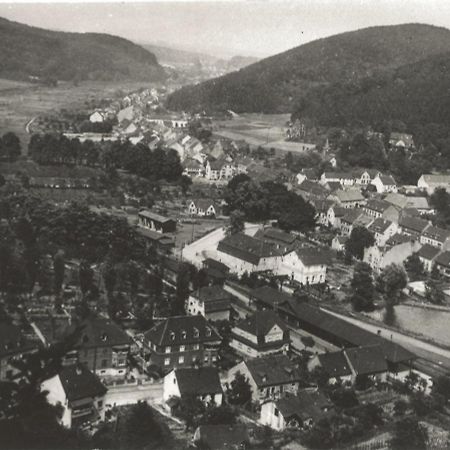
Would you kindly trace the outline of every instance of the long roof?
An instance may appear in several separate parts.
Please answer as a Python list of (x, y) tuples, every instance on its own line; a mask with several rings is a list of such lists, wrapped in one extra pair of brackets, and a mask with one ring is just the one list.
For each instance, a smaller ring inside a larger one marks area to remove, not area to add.
[(450, 174), (423, 174), (424, 181), (425, 181), (430, 184), (450, 184)]
[(425, 244), (419, 249), (418, 254), (418, 256), (425, 259), (430, 260), (434, 259), (440, 252), (440, 249), (429, 244)]
[(351, 375), (352, 372), (342, 351), (338, 351), (336, 352), (324, 353), (317, 355), (320, 364), (326, 373), (331, 377), (341, 377)]
[(407, 216), (403, 216), (399, 218), (399, 226), (406, 229), (414, 231), (418, 233), (422, 233), (429, 225), (429, 223), (427, 220), (416, 217)]
[(303, 421), (311, 419), (316, 420), (323, 417), (324, 409), (332, 406), (331, 402), (323, 394), (318, 391), (311, 392), (301, 391), (296, 395), (288, 394), (276, 401), (276, 406), (286, 420), (292, 417), (298, 417)]
[(252, 315), (247, 318), (242, 320), (236, 324), (236, 328), (238, 328), (251, 334), (255, 336), (264, 336), (276, 325), (282, 329), (283, 331), (287, 329), (283, 321), (279, 318), (277, 314), (272, 311), (266, 310), (264, 311), (257, 311)]
[(388, 368), (386, 357), (380, 345), (371, 345), (369, 346), (348, 348), (344, 350), (347, 357), (356, 374), (361, 375), (369, 375), (375, 373), (387, 372)]
[(383, 234), (392, 224), (393, 222), (390, 221), (382, 218), (377, 218), (369, 225), (368, 230), (372, 232), (379, 233)]
[(173, 221), (173, 219), (166, 217), (150, 211), (146, 210), (142, 211), (141, 210), (138, 214), (139, 216), (147, 218), (162, 223)]
[(393, 206), (392, 204), (384, 200), (376, 199), (372, 199), (367, 202), (366, 207), (368, 209), (370, 209), (381, 213), (388, 209), (389, 207)]
[(296, 250), (296, 252), (299, 258), (305, 266), (324, 265), (330, 263), (330, 256), (329, 252), (322, 250), (318, 248), (307, 247), (303, 247)]
[(446, 251), (441, 253), (436, 257), (435, 261), (436, 263), (448, 268), (449, 266), (450, 268), (450, 251)]
[(218, 369), (214, 367), (202, 367), (200, 368), (181, 368), (175, 369), (175, 374), (181, 395), (201, 395), (223, 393), (220, 381)]
[(423, 236), (436, 240), (442, 243), (444, 243), (449, 237), (450, 239), (450, 230), (437, 227), (433, 226), (429, 226), (422, 232)]
[(73, 401), (91, 397), (95, 397), (103, 395), (107, 392), (107, 388), (102, 384), (99, 378), (82, 364), (76, 364), (78, 365), (65, 366), (58, 375), (68, 400)]

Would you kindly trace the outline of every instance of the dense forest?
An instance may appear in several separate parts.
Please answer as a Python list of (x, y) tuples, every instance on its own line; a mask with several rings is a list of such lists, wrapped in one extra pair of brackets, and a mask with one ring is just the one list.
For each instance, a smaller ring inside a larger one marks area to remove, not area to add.
[(57, 32), (28, 26), (0, 18), (0, 53), (2, 57), (2, 62), (0, 66), (0, 77), (17, 80), (28, 80), (30, 76), (42, 79), (69, 80), (113, 80), (124, 79), (154, 81), (163, 80), (166, 76), (163, 68), (159, 65), (155, 55), (143, 48), (125, 39), (105, 34), (89, 33), (73, 33)]
[[(422, 24), (407, 24), (401, 25), (368, 28), (317, 40), (265, 59), (241, 70), (194, 86), (185, 86), (168, 97), (168, 105), (170, 109), (225, 110), (230, 109), (236, 112), (292, 112), (310, 90), (339, 83), (343, 85), (356, 84), (358, 80), (367, 80), (383, 78), (400, 67), (413, 64), (427, 57), (448, 51), (450, 40), (450, 30)], [(365, 82), (363, 89), (370, 87), (370, 80)]]

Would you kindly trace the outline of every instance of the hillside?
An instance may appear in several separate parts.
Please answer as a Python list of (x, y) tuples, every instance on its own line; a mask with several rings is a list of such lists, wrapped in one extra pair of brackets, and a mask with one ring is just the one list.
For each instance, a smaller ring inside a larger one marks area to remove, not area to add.
[(313, 118), (323, 125), (336, 126), (342, 126), (354, 124), (376, 124), (386, 120), (391, 121), (397, 119), (407, 124), (410, 129), (429, 123), (445, 124), (447, 127), (450, 122), (450, 79), (448, 75), (450, 68), (450, 52), (431, 56), (421, 61), (405, 65), (392, 72), (366, 78), (356, 82), (344, 83), (336, 83), (324, 88), (313, 89), (300, 101), (294, 112), (294, 116), (305, 116)]
[(168, 107), (172, 109), (196, 109), (219, 110), (230, 109), (237, 112), (291, 112), (304, 96), (312, 89), (329, 86), (335, 83), (345, 84), (368, 77), (390, 72), (402, 66), (419, 61), (431, 55), (435, 55), (447, 51), (450, 43), (450, 30), (434, 26), (419, 24), (406, 24), (391, 26), (373, 27), (345, 33), (314, 41), (260, 61), (236, 72), (193, 86), (186, 86), (172, 94), (168, 100)]
[(0, 78), (4, 78), (16, 80), (26, 80), (31, 76), (46, 78), (50, 77), (62, 80), (82, 79), (105, 80), (162, 80), (167, 76), (159, 64), (154, 54), (125, 39), (107, 34), (87, 33), (72, 33), (58, 32), (32, 27), (0, 18), (0, 53), (2, 61), (0, 65)]
[(201, 61), (213, 64), (220, 58), (209, 55), (171, 47), (157, 44), (142, 44), (142, 47), (146, 49), (155, 55), (160, 63), (165, 64), (192, 64)]

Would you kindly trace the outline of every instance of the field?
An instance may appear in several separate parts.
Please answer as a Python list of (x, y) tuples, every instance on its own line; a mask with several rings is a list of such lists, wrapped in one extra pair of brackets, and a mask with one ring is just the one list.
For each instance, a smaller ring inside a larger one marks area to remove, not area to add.
[(234, 140), (244, 140), (253, 147), (261, 146), (268, 149), (273, 148), (280, 153), (290, 151), (294, 153), (300, 153), (308, 150), (308, 144), (285, 141), (287, 128), (286, 123), (291, 119), (289, 114), (243, 114), (230, 120), (217, 122), (217, 128), (214, 132), (215, 135)]
[(61, 83), (56, 87), (50, 87), (34, 84), (0, 79), (0, 134), (10, 131), (14, 132), (20, 137), (25, 151), (29, 136), (26, 130), (27, 124), (35, 117), (42, 114), (55, 113), (64, 108), (71, 109), (77, 109), (82, 108), (92, 100), (111, 97), (120, 90), (127, 92), (138, 89), (144, 83), (131, 83), (83, 82), (76, 86), (72, 83)]

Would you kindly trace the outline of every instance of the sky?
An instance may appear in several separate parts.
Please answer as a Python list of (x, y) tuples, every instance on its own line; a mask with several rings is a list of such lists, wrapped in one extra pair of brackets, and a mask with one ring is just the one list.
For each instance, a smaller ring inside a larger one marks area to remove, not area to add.
[(450, 28), (450, 0), (281, 0), (179, 1), (115, 2), (87, 3), (82, 2), (68, 3), (6, 3), (0, 0), (0, 16), (12, 20), (35, 26), (56, 30), (80, 32), (98, 32), (118, 35), (140, 43), (163, 43), (172, 47), (187, 49), (227, 57), (237, 55), (262, 57), (272, 55), (315, 39), (370, 26), (417, 22), (431, 24)]

